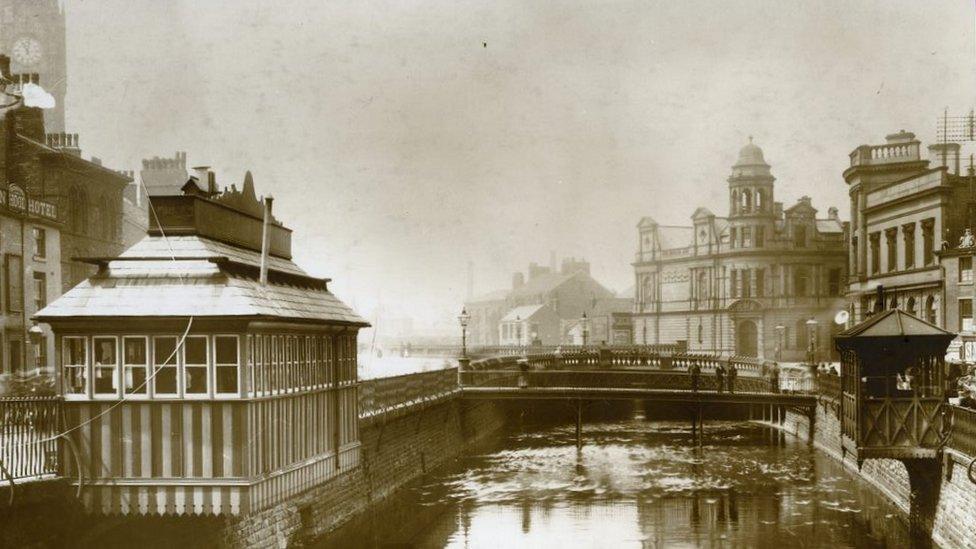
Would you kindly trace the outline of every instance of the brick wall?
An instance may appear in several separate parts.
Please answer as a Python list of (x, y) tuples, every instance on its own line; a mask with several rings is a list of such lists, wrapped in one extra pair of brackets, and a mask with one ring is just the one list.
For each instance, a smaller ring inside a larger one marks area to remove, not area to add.
[(331, 531), (391, 494), (410, 481), (458, 457), (468, 445), (477, 443), (496, 434), (504, 424), (504, 413), (500, 407), (492, 403), (467, 403), (454, 398), (441, 403), (384, 421), (382, 416), (361, 425), (362, 454), (361, 466), (277, 506), (243, 518), (226, 520), (222, 543), (229, 547), (285, 547), (299, 545)]
[[(967, 479), (966, 469), (973, 458), (949, 448), (943, 465), (941, 489), (936, 507), (932, 535), (933, 540), (943, 548), (957, 547), (976, 548), (976, 485)], [(816, 412), (814, 442), (817, 447), (838, 461), (842, 461), (847, 468), (875, 487), (907, 514), (909, 510), (910, 491), (908, 473), (904, 465), (899, 460), (881, 459), (872, 459), (864, 461), (860, 470), (852, 456), (842, 457), (840, 423), (829, 405), (818, 404)], [(806, 416), (787, 410), (781, 429), (805, 441), (809, 432), (809, 423)]]

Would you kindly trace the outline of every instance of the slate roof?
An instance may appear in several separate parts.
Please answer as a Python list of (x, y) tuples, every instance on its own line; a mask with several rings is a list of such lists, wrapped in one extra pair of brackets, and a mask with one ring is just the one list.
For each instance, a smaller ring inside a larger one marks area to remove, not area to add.
[(843, 233), (843, 227), (841, 221), (834, 219), (818, 219), (816, 222), (816, 226), (818, 233), (824, 234), (839, 233)]
[[(219, 243), (197, 236), (169, 237), (172, 253), (161, 237), (148, 237), (122, 254), (121, 259), (111, 260), (101, 272), (73, 288), (37, 313), (35, 318), (42, 321), (80, 317), (184, 317), (247, 316), (348, 323), (366, 327), (368, 323), (331, 293), (315, 285), (310, 277), (305, 284), (299, 278), (294, 285), (275, 282), (263, 285), (255, 278), (242, 274), (239, 269), (226, 269), (234, 263), (256, 266), (260, 261), (260, 254)], [(279, 272), (308, 277), (299, 267), (290, 261), (274, 257), (273, 268)]]
[(688, 247), (693, 245), (694, 239), (694, 227), (674, 226), (660, 226), (658, 232), (658, 236), (661, 248), (663, 250)]
[[(230, 260), (256, 267), (260, 267), (261, 254), (259, 252), (227, 244), (196, 235), (170, 236), (165, 238), (161, 236), (147, 236), (118, 256), (124, 258), (157, 258), (170, 261), (174, 256), (178, 259), (182, 257), (189, 257), (193, 258), (206, 257), (216, 258), (221, 257), (226, 257)], [(309, 276), (306, 272), (290, 260), (270, 255), (268, 266), (270, 270), (301, 276)]]
[(528, 306), (522, 306), (511, 309), (500, 321), (504, 322), (508, 321), (525, 320), (529, 319), (547, 305), (530, 305)]
[(537, 275), (518, 288), (512, 290), (509, 294), (510, 297), (515, 298), (545, 294), (557, 288), (564, 283), (574, 278), (577, 273), (555, 273), (550, 272)]
[(947, 336), (952, 338), (956, 335), (951, 333), (899, 309), (889, 309), (883, 312), (873, 315), (864, 321), (840, 333), (835, 337), (844, 338), (892, 337), (896, 338), (908, 336)]

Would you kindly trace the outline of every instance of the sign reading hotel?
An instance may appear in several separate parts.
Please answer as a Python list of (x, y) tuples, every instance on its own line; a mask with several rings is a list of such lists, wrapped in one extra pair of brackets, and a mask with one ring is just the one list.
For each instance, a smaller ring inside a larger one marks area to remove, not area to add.
[(19, 213), (26, 213), (31, 216), (57, 221), (57, 208), (55, 204), (30, 198), (28, 196), (24, 189), (17, 185), (13, 184), (8, 184), (7, 189), (0, 188), (0, 205)]

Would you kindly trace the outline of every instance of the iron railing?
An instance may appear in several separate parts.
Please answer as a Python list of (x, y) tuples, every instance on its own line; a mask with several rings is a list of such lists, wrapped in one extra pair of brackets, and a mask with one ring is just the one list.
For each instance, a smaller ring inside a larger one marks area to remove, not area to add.
[(961, 406), (950, 406), (951, 416), (951, 434), (949, 439), (948, 446), (971, 457), (976, 458), (976, 410)]
[[(683, 371), (663, 371), (659, 370), (637, 371), (614, 370), (606, 371), (560, 370), (538, 370), (521, 373), (510, 370), (464, 370), (462, 374), (462, 385), (470, 387), (515, 387), (520, 386), (538, 388), (635, 389), (669, 391), (691, 391), (695, 389), (693, 375)], [(767, 380), (755, 377), (736, 377), (735, 382), (735, 392), (748, 393), (769, 393), (774, 392)], [(697, 390), (714, 392), (719, 390), (719, 379), (713, 375), (703, 375), (698, 377), (698, 385)], [(728, 391), (727, 378), (722, 381), (722, 391)]]
[(58, 473), (58, 442), (56, 437), (61, 430), (62, 401), (60, 397), (47, 396), (43, 397), (0, 397), (0, 464), (4, 480), (37, 477)]
[(841, 387), (840, 376), (838, 375), (826, 373), (818, 373), (816, 380), (817, 390), (821, 396), (832, 399), (839, 402), (841, 397)]
[(359, 413), (361, 418), (371, 417), (404, 407), (435, 400), (451, 395), (458, 390), (458, 374), (456, 368), (451, 368), (361, 381), (359, 387)]

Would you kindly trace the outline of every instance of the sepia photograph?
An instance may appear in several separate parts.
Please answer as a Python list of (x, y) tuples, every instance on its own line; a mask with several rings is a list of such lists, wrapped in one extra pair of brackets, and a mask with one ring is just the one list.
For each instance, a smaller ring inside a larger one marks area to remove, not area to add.
[(960, 0), (0, 0), (0, 548), (277, 549), (685, 549), (976, 549), (976, 3)]

